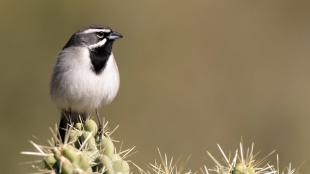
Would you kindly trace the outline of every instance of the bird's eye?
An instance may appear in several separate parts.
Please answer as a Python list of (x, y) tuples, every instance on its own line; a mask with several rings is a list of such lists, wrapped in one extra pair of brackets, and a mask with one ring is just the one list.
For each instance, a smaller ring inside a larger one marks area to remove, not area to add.
[(97, 37), (99, 38), (103, 38), (104, 36), (104, 32), (97, 32)]

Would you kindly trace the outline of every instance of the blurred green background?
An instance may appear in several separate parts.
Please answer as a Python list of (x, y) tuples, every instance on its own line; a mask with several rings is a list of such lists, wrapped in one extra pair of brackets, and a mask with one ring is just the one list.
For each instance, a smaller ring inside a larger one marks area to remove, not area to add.
[(59, 120), (59, 113), (49, 97), (49, 80), (56, 55), (71, 35), (82, 26), (96, 23), (108, 25), (126, 36), (115, 44), (114, 51), (121, 73), (121, 86), (119, 95), (113, 103), (102, 110), (101, 114), (105, 116), (112, 126), (121, 125), (115, 136), (124, 142), (124, 147), (136, 146), (138, 152), (130, 158), (143, 167), (157, 156), (156, 147), (173, 156), (192, 156), (187, 166), (195, 170), (202, 166), (206, 159), (205, 150), (216, 151), (216, 143), (220, 143), (225, 150), (235, 150), (242, 136), (246, 143), (256, 142), (256, 149), (266, 154), (275, 149), (280, 154), (281, 164), (285, 167), (291, 160), (296, 168), (301, 165), (301, 172), (306, 173), (310, 172), (310, 125), (310, 6), (310, 1), (272, 0), (251, 1), (245, 0), (194, 0), (190, 1), (164, 0), (133, 0), (129, 1), (113, 0), (101, 0), (81, 1), (77, 0), (47, 1), (37, 0), (17, 1), (0, 1), (0, 41), (1, 54), (0, 77), (1, 81), (0, 100), (0, 155), (1, 173), (9, 173), (20, 174), (25, 173), (27, 167), (21, 163), (34, 158), (20, 155), (20, 151), (33, 149), (27, 140), (33, 140), (32, 135), (38, 136), (37, 142), (45, 143), (50, 134), (48, 128)]

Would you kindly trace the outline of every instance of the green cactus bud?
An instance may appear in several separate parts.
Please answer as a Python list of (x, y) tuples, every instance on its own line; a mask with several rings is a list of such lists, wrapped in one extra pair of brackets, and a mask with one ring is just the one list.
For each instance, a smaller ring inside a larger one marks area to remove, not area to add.
[(94, 137), (93, 137), (91, 132), (86, 131), (85, 130), (82, 134), (80, 141), (81, 139), (81, 143), (84, 143), (85, 140), (87, 140), (87, 145), (88, 149), (92, 151), (97, 150), (97, 145)]
[(77, 163), (79, 167), (85, 171), (89, 170), (91, 168), (90, 165), (89, 160), (86, 154), (82, 153), (79, 155), (79, 159)]
[(82, 134), (79, 139), (80, 140), (80, 144), (83, 144), (85, 140), (87, 140), (92, 137), (91, 133), (87, 131), (83, 131)]
[(80, 169), (74, 169), (72, 173), (73, 174), (86, 174), (86, 172), (85, 172)]
[(89, 139), (92, 138), (92, 134), (89, 132), (85, 131), (81, 131), (82, 135), (79, 137), (78, 141), (75, 142), (74, 145), (78, 150), (83, 143), (84, 145), (85, 140), (87, 140), (86, 144), (87, 142), (88, 144)]
[(84, 129), (87, 131), (91, 132), (93, 135), (94, 136), (96, 135), (98, 131), (98, 127), (95, 121), (90, 119), (87, 119), (84, 124)]
[(246, 166), (244, 164), (240, 163), (236, 165), (232, 172), (232, 174), (245, 174), (246, 168)]
[(49, 156), (44, 159), (44, 163), (45, 165), (48, 169), (52, 169), (55, 164), (57, 161), (54, 156), (55, 155), (51, 155)]
[(103, 139), (101, 143), (101, 146), (100, 146), (102, 150), (101, 152), (104, 154), (109, 156), (110, 157), (114, 154), (115, 148), (113, 143), (110, 137), (107, 137), (103, 138)]
[(100, 157), (100, 161), (103, 166), (105, 170), (106, 174), (111, 174), (115, 173), (113, 171), (113, 164), (111, 160), (108, 156), (104, 155), (103, 155)]
[(97, 147), (97, 145), (94, 137), (91, 137), (88, 142), (88, 149), (92, 151), (98, 150)]
[(253, 167), (251, 166), (246, 166), (245, 164), (241, 163), (240, 163), (236, 165), (232, 172), (232, 174), (255, 174), (255, 171)]
[(52, 148), (52, 153), (53, 153), (56, 160), (59, 161), (60, 161), (61, 157), (62, 156), (60, 151), (58, 149), (54, 148), (53, 150)]
[(83, 128), (82, 123), (76, 123), (74, 127), (79, 130), (82, 130), (82, 126)]
[(80, 136), (82, 135), (82, 131), (78, 130), (77, 130), (71, 129), (73, 130), (70, 130), (68, 134), (69, 134), (69, 141), (67, 142), (73, 142), (73, 143), (77, 141)]
[(72, 174), (73, 172), (73, 168), (72, 164), (68, 161), (62, 161), (61, 164), (61, 168), (62, 166), (61, 170), (61, 174)]
[(68, 133), (69, 134), (69, 138), (68, 142), (76, 142), (77, 138), (78, 140), (78, 134), (77, 136), (76, 131), (73, 130)]
[(251, 168), (248, 168), (248, 173), (251, 174), (255, 174), (256, 173), (254, 168), (253, 167), (249, 167)]
[(75, 162), (74, 161), (78, 160), (78, 156), (77, 151), (74, 149), (75, 148), (69, 145), (68, 145), (65, 147), (64, 148), (62, 152), (63, 156), (70, 160), (71, 162)]
[(113, 169), (115, 173), (128, 174), (129, 174), (130, 168), (129, 170), (129, 166), (127, 162), (123, 160), (116, 160), (118, 161), (114, 161), (113, 164)]
[(81, 139), (81, 143), (82, 143), (86, 140), (92, 137), (93, 137), (91, 133), (92, 132), (84, 131), (82, 133)]

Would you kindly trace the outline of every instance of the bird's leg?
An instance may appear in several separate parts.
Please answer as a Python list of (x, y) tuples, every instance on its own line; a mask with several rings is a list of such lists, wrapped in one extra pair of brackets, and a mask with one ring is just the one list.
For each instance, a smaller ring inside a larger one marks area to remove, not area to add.
[(69, 108), (69, 112), (67, 117), (69, 125), (72, 121), (72, 112), (71, 108)]
[(68, 128), (68, 124), (69, 125), (71, 121), (70, 116), (71, 118), (71, 109), (67, 110), (69, 111), (63, 110), (61, 112), (61, 118), (58, 126), (59, 126), (58, 130), (59, 134), (59, 137), (62, 143), (65, 143), (65, 136)]
[(99, 126), (98, 130), (99, 136), (101, 136), (103, 132), (103, 127), (101, 118), (100, 118), (98, 109), (96, 109), (96, 113), (97, 119), (99, 123), (98, 128)]

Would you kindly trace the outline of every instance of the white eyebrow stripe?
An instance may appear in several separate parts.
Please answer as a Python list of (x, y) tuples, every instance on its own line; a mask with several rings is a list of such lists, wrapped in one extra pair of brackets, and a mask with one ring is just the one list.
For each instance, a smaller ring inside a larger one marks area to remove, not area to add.
[(103, 46), (105, 44), (107, 40), (105, 37), (104, 39), (97, 43), (92, 45), (88, 46), (89, 49), (92, 49)]
[(101, 32), (106, 32), (107, 33), (112, 31), (109, 29), (88, 29), (82, 32), (83, 33), (87, 34), (88, 33)]

